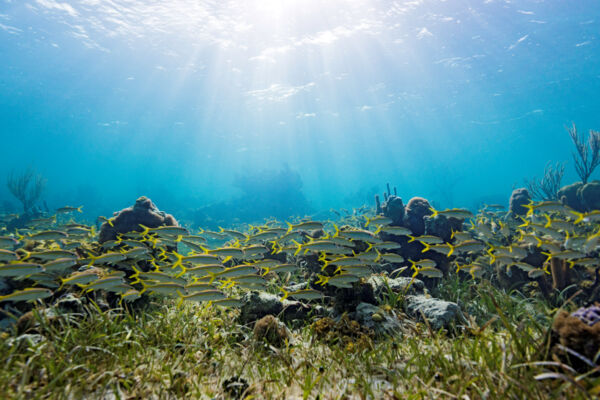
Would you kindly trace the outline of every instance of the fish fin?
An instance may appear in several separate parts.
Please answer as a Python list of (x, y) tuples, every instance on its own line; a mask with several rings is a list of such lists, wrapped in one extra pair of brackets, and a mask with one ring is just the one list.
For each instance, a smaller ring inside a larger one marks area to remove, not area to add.
[(381, 259), (382, 255), (380, 251), (376, 248), (375, 249), (376, 254), (377, 252), (377, 256), (374, 260), (375, 264), (376, 263)]
[(423, 248), (422, 253), (424, 253), (430, 251), (430, 245), (427, 243), (421, 242), (424, 246), (424, 250)]
[(282, 296), (281, 301), (282, 301), (288, 298), (288, 297), (290, 293), (291, 292), (289, 292), (282, 287), (281, 286), (280, 291), (282, 291), (284, 295)]
[(142, 236), (145, 235), (149, 234), (150, 228), (142, 224), (137, 224), (143, 229), (141, 233)]
[(544, 226), (546, 228), (550, 228), (551, 226), (551, 219), (549, 215), (547, 214), (542, 215), (546, 218), (547, 222)]
[(450, 250), (447, 255), (447, 257), (450, 257), (454, 251), (454, 246), (452, 244), (448, 243), (447, 244), (450, 248)]
[(288, 231), (287, 229), (286, 234), (291, 232), (293, 230), (293, 226), (290, 222), (286, 221), (286, 223), (288, 226)]
[(340, 232), (338, 226), (334, 223), (332, 221), (332, 224), (335, 230), (335, 233), (333, 237), (338, 237)]
[(416, 237), (409, 235), (406, 236), (409, 237), (408, 243), (412, 242), (416, 240)]
[(295, 240), (291, 239), (293, 240), (291, 241), (297, 245), (297, 248), (294, 254), (294, 256), (297, 256), (300, 251), (301, 251), (302, 245), (303, 244), (301, 244)]
[(172, 253), (177, 259), (177, 261), (173, 264), (171, 268), (174, 269), (178, 266), (179, 266), (183, 269), (185, 269), (185, 268), (182, 263), (183, 259), (183, 256), (175, 251), (172, 252)]
[(139, 293), (141, 296), (146, 290), (147, 292), (148, 286), (144, 281), (140, 281), (140, 285), (141, 284), (143, 288)]
[(578, 212), (574, 210), (570, 210), (570, 212), (576, 216), (577, 216), (577, 218), (574, 222), (574, 224), (578, 224), (578, 223), (582, 222), (585, 217), (585, 213)]
[(82, 212), (83, 205), (82, 205), (76, 208), (78, 209), (76, 209), (79, 213), (83, 213)]
[(433, 218), (435, 218), (438, 214), (439, 216), (439, 211), (435, 210), (433, 207), (429, 207), (429, 210), (433, 213), (429, 216)]
[(330, 277), (322, 276), (324, 275), (317, 274), (318, 279), (319, 278), (315, 283), (316, 284), (321, 284), (321, 286), (324, 286), (328, 282)]
[(128, 278), (133, 279), (135, 278), (135, 280), (131, 282), (131, 284), (135, 284), (141, 281), (139, 277), (141, 271), (137, 269), (134, 265), (132, 265), (132, 269), (136, 272)]

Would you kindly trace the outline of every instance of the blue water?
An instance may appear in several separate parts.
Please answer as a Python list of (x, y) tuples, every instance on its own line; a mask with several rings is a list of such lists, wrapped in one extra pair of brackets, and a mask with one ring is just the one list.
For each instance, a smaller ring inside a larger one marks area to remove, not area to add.
[[(576, 180), (566, 126), (575, 122), (580, 130), (600, 129), (600, 2), (591, 0), (565, 1), (423, 1), (257, 0), (253, 1), (29, 0), (0, 1), (0, 172), (32, 166), (48, 179), (44, 198), (51, 207), (84, 204), (85, 216), (107, 215), (132, 203), (138, 195), (148, 195), (162, 208), (185, 220), (194, 220), (193, 210), (243, 197), (259, 217), (268, 212), (262, 198), (278, 201), (301, 214), (368, 203), (390, 182), (405, 200), (424, 195), (440, 207), (475, 207), (482, 202), (506, 203), (513, 186), (522, 186), (523, 179), (541, 175), (548, 160), (566, 162), (564, 184)], [(18, 204), (1, 184), (0, 203)]]

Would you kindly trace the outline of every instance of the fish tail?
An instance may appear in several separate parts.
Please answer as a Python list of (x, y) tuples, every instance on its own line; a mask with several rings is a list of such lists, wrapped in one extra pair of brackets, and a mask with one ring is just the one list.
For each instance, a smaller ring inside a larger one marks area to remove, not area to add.
[(382, 225), (378, 225), (377, 229), (374, 232), (375, 235), (379, 234), (382, 228)]
[(523, 224), (518, 226), (519, 228), (524, 227), (528, 227), (531, 223), (531, 222), (527, 220), (522, 217), (518, 217), (523, 221)]
[(376, 254), (377, 252), (377, 256), (374, 260), (375, 264), (376, 263), (381, 259), (382, 255), (380, 251), (376, 248), (375, 249)]
[(321, 286), (324, 286), (328, 282), (330, 277), (322, 276), (324, 275), (317, 274), (318, 279), (319, 278), (315, 283), (316, 284), (321, 284)]
[(299, 252), (300, 252), (302, 248), (302, 244), (299, 243), (295, 240), (293, 240), (291, 241), (297, 245), (297, 248), (294, 254), (294, 256), (297, 256)]
[(286, 223), (288, 226), (288, 231), (287, 229), (286, 234), (291, 232), (293, 230), (293, 226), (290, 222), (286, 221)]
[(177, 243), (181, 241), (183, 237), (182, 235), (178, 235), (176, 238), (175, 242)]
[(133, 265), (132, 264), (132, 268), (135, 272), (134, 274), (130, 276), (130, 279), (134, 279), (135, 277), (135, 280), (131, 282), (131, 284), (135, 284), (141, 281), (139, 277), (141, 271), (140, 271)]
[(290, 292), (286, 290), (282, 287), (281, 286), (280, 291), (282, 291), (284, 295), (283, 295), (281, 299), (282, 301), (288, 298), (288, 297), (290, 293)]
[(25, 253), (25, 256), (20, 259), (22, 261), (27, 259), (30, 258), (31, 254), (32, 253), (23, 249), (19, 249), (24, 253)]
[(428, 252), (430, 249), (430, 245), (427, 243), (421, 242), (424, 246), (424, 250), (423, 248), (422, 253)]
[(338, 226), (334, 223), (332, 223), (333, 226), (335, 230), (335, 233), (333, 237), (338, 237), (340, 232)]
[(223, 263), (227, 263), (228, 261), (232, 259), (232, 256), (227, 256), (223, 261)]
[(551, 226), (551, 219), (549, 215), (548, 214), (544, 214), (545, 219), (546, 217), (547, 223), (543, 226), (546, 228), (550, 228)]
[(578, 212), (574, 210), (570, 210), (570, 212), (574, 214), (578, 218), (573, 222), (576, 224), (582, 222), (585, 217), (585, 214), (580, 212)]
[(552, 257), (552, 253), (545, 252), (541, 252), (541, 254), (543, 254), (547, 256), (547, 259), (545, 261), (546, 264)]
[(416, 237), (409, 235), (406, 236), (409, 237), (408, 243), (412, 242), (416, 240)]
[(366, 221), (365, 227), (369, 226), (370, 223), (372, 219), (368, 218), (370, 217), (365, 217)]
[(453, 254), (454, 250), (455, 247), (452, 244), (448, 243), (446, 244), (449, 246), (450, 250), (447, 255), (447, 257), (449, 257)]
[(209, 284), (213, 284), (212, 283), (216, 278), (217, 275), (215, 273), (209, 272), (208, 274), (210, 277)]
[(523, 204), (522, 207), (524, 207), (528, 209), (526, 216), (530, 216), (532, 215), (534, 210), (533, 201), (529, 201), (531, 202), (528, 204)]
[(82, 212), (83, 205), (82, 205), (76, 208), (78, 209), (76, 209), (79, 213), (83, 213)]
[(368, 243), (368, 246), (366, 250), (364, 251), (365, 253), (370, 251), (373, 247), (373, 244), (372, 243)]
[[(183, 259), (183, 256), (175, 251), (172, 252), (172, 253), (177, 259), (176, 261), (171, 268), (174, 269), (178, 266), (179, 266), (183, 269), (185, 269), (182, 263)], [(161, 251), (162, 249), (164, 253), (164, 251), (162, 248)]]
[(142, 286), (143, 287), (141, 291), (139, 292), (141, 296), (146, 290), (147, 292), (148, 286), (144, 281), (140, 281), (140, 283)]
[(433, 213), (429, 216), (433, 218), (435, 218), (438, 214), (439, 216), (439, 211), (435, 210), (433, 207), (429, 207), (429, 210)]
[(139, 226), (143, 229), (141, 233), (142, 236), (145, 235), (149, 234), (150, 228), (142, 224), (139, 224)]

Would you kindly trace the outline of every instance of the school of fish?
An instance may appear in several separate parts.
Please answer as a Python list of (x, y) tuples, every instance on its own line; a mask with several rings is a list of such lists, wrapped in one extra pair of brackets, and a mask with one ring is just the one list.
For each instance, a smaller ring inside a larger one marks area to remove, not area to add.
[[(369, 209), (324, 221), (304, 219), (293, 222), (268, 221), (259, 226), (248, 225), (238, 229), (203, 230), (193, 233), (184, 227), (174, 226), (147, 227), (140, 225), (139, 230), (118, 235), (116, 240), (98, 244), (95, 226), (76, 222), (74, 216), (82, 208), (67, 206), (57, 210), (55, 215), (34, 219), (24, 228), (9, 233), (0, 223), (0, 277), (11, 281), (16, 290), (0, 297), (0, 303), (37, 301), (59, 295), (66, 290), (84, 293), (102, 291), (120, 296), (120, 302), (132, 302), (149, 292), (177, 299), (178, 304), (188, 301), (227, 307), (241, 307), (241, 294), (249, 290), (279, 292), (282, 298), (310, 301), (324, 298), (323, 287), (348, 288), (373, 274), (377, 264), (391, 264), (394, 268), (391, 274), (436, 279), (455, 273), (470, 279), (480, 279), (503, 269), (509, 276), (513, 267), (525, 271), (530, 280), (543, 279), (550, 274), (549, 261), (555, 258), (565, 261), (570, 268), (579, 268), (595, 276), (599, 261), (597, 249), (600, 244), (600, 209), (582, 214), (558, 202), (545, 201), (526, 204), (527, 214), (518, 218), (506, 218), (501, 206), (486, 206), (475, 215), (466, 209), (432, 210), (431, 218), (453, 218), (462, 221), (462, 229), (453, 231), (450, 241), (431, 235), (415, 236), (406, 226), (392, 226), (392, 220)], [(422, 256), (405, 259), (402, 253), (405, 243), (420, 243)], [(301, 260), (308, 255), (314, 256), (321, 267), (320, 273), (309, 273)], [(545, 255), (545, 261), (538, 265), (527, 262), (535, 252)], [(441, 264), (430, 257), (434, 253), (442, 254), (448, 261)], [(300, 289), (292, 289), (289, 282), (311, 282)]]

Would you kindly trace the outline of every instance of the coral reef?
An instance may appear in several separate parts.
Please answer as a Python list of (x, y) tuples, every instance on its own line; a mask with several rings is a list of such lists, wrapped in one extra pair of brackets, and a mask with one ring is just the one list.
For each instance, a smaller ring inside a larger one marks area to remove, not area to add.
[(597, 363), (597, 356), (600, 349), (600, 324), (598, 323), (598, 316), (600, 312), (600, 308), (597, 304), (590, 307), (582, 308), (571, 314), (565, 311), (561, 311), (556, 317), (552, 326), (551, 347), (552, 354), (562, 361), (570, 365), (578, 371), (585, 371)]
[(453, 231), (458, 231), (462, 230), (462, 226), (463, 224), (462, 220), (454, 218), (448, 218), (442, 215), (438, 215), (434, 217), (424, 217), (425, 229), (425, 233), (428, 235), (432, 235), (437, 236), (441, 238), (446, 242), (451, 242), (451, 236)]
[(403, 222), (403, 225), (411, 229), (411, 230), (415, 236), (422, 235), (425, 231), (425, 226), (424, 217), (432, 214), (430, 203), (425, 198), (417, 197), (413, 197), (408, 202), (405, 209), (405, 214)]
[(261, 341), (276, 347), (281, 347), (290, 339), (290, 334), (285, 325), (274, 316), (269, 314), (255, 322), (253, 333), (254, 333), (254, 337), (257, 341)]
[(305, 215), (311, 211), (311, 207), (302, 190), (303, 182), (298, 172), (286, 166), (279, 170), (268, 170), (251, 173), (245, 172), (237, 176), (232, 185), (241, 191), (241, 195), (231, 199), (222, 201), (190, 211), (188, 218), (204, 228), (217, 228), (221, 226), (230, 226), (241, 221), (250, 222), (272, 217), (279, 219), (286, 219), (293, 215)]
[(577, 182), (563, 187), (558, 191), (558, 197), (562, 203), (580, 212), (591, 211), (591, 210), (600, 209), (600, 181), (595, 180), (585, 184), (581, 182)]
[(34, 206), (41, 196), (46, 184), (46, 180), (41, 175), (34, 173), (36, 172), (30, 168), (17, 175), (13, 170), (7, 175), (7, 186), (9, 190), (22, 204), (24, 212), (27, 213), (31, 212)]
[(403, 220), (404, 216), (404, 205), (401, 198), (397, 196), (393, 195), (389, 195), (386, 200), (381, 207), (381, 213), (392, 220), (392, 224), (397, 226), (402, 225)]
[(526, 180), (526, 187), (532, 198), (540, 200), (555, 200), (559, 199), (558, 193), (564, 173), (564, 163), (557, 163), (554, 167), (549, 161), (545, 167), (543, 177), (539, 179), (535, 178), (531, 180)]
[(142, 196), (136, 200), (135, 204), (118, 212), (114, 213), (114, 217), (109, 221), (103, 223), (100, 228), (98, 242), (103, 243), (109, 240), (115, 240), (118, 233), (125, 233), (133, 231), (142, 231), (141, 224), (150, 228), (155, 228), (161, 226), (178, 226), (176, 219), (171, 215), (159, 210), (148, 197)]
[(579, 134), (574, 123), (573, 122), (572, 128), (566, 128), (577, 151), (573, 153), (573, 157), (576, 171), (580, 178), (583, 184), (587, 183), (590, 176), (594, 170), (600, 163), (600, 132), (591, 130), (589, 132), (587, 143), (584, 136)]
[(518, 216), (526, 214), (528, 210), (523, 206), (531, 202), (531, 197), (529, 191), (525, 188), (518, 188), (513, 190), (509, 202), (509, 212), (514, 216)]
[(564, 186), (558, 191), (557, 196), (560, 201), (564, 204), (578, 211), (583, 212), (585, 209), (580, 199), (579, 194), (579, 189), (583, 186), (583, 182), (577, 182)]

